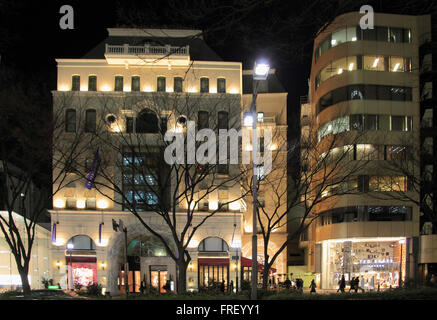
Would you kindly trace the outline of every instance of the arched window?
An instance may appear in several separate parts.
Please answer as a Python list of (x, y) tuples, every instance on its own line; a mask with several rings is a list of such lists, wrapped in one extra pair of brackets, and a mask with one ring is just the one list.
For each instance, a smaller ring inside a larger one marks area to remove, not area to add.
[(87, 110), (86, 111), (85, 132), (95, 132), (96, 130), (96, 110), (94, 109), (89, 109)]
[(198, 114), (198, 130), (200, 130), (205, 128), (209, 128), (209, 113), (206, 111), (199, 111)]
[(149, 109), (143, 109), (145, 110), (141, 111), (136, 120), (136, 132), (139, 133), (158, 133), (159, 129), (158, 122), (158, 118), (154, 112), (153, 112)]
[(76, 132), (76, 110), (74, 109), (67, 109), (66, 112), (66, 126), (65, 128), (66, 132)]
[[(72, 237), (67, 243), (67, 249), (78, 250), (95, 250), (96, 248), (94, 241), (89, 237), (85, 235), (79, 235)], [(73, 248), (70, 248), (71, 244), (73, 244)]]
[(142, 235), (138, 236), (131, 240), (127, 248), (128, 256), (152, 257), (168, 256), (167, 250), (161, 241), (157, 237), (146, 235)]
[(229, 251), (229, 248), (227, 244), (223, 239), (216, 237), (210, 237), (205, 239), (199, 244), (198, 251), (201, 252), (225, 252)]

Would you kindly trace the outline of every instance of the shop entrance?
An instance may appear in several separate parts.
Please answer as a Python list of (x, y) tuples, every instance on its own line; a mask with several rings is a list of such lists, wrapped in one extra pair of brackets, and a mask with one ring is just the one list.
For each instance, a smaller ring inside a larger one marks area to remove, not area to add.
[(69, 289), (73, 289), (78, 286), (85, 287), (97, 282), (97, 268), (96, 247), (94, 241), (89, 237), (85, 235), (77, 235), (67, 241), (65, 254), (67, 270), (67, 286)]
[(229, 275), (229, 258), (199, 258), (198, 261), (199, 283), (199, 287), (202, 287), (210, 289), (219, 289), (223, 280), (225, 284), (225, 290), (227, 290)]
[(154, 266), (150, 266), (150, 285), (155, 288), (161, 293), (166, 293), (166, 290), (163, 288), (167, 282), (168, 278), (168, 275), (167, 266), (162, 266), (156, 265)]

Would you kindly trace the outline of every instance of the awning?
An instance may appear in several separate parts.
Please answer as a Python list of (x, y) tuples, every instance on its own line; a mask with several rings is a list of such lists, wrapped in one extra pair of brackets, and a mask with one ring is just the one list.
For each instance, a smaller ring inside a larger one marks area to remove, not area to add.
[(229, 265), (229, 258), (198, 258), (198, 262), (199, 266), (214, 266)]
[[(241, 266), (244, 267), (251, 267), (252, 265), (252, 259), (247, 258), (243, 257), (241, 257)], [(264, 265), (259, 263), (258, 264), (258, 270), (260, 271), (264, 270)], [(274, 268), (270, 268), (269, 273), (275, 273), (277, 270)]]
[(97, 262), (97, 258), (96, 257), (84, 256), (80, 257), (76, 256), (72, 256), (70, 259), (70, 256), (66, 256), (66, 263), (71, 263), (69, 262), (78, 263), (82, 263), (80, 262), (87, 263), (95, 263)]

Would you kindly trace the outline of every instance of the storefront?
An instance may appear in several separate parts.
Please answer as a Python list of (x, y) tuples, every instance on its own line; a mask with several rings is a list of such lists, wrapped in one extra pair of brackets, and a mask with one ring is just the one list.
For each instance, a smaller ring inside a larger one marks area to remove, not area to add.
[(79, 285), (85, 287), (97, 282), (97, 261), (96, 257), (91, 257), (83, 256), (85, 257), (75, 256), (70, 257), (66, 256), (66, 262), (68, 275), (68, 279), (72, 281), (73, 286)]
[(198, 261), (199, 283), (199, 287), (203, 287), (207, 288), (214, 287), (219, 287), (224, 280), (225, 286), (225, 291), (228, 285), (229, 273), (229, 258), (199, 258)]
[(366, 290), (375, 290), (399, 286), (400, 280), (405, 281), (407, 252), (405, 238), (366, 238), (362, 239), (327, 240), (321, 242), (321, 248), (322, 288), (334, 289), (338, 287), (340, 279), (344, 275), (347, 285), (352, 277), (360, 279), (359, 286)]

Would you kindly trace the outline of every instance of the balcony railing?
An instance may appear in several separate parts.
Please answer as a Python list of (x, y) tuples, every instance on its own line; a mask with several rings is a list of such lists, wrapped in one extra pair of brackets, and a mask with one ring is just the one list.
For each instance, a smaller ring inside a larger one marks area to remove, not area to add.
[(105, 54), (122, 55), (181, 55), (186, 56), (184, 55), (189, 55), (189, 45), (180, 47), (167, 45), (165, 46), (152, 46), (148, 45), (140, 46), (131, 46), (127, 44), (121, 45), (112, 45), (106, 44), (105, 50)]

